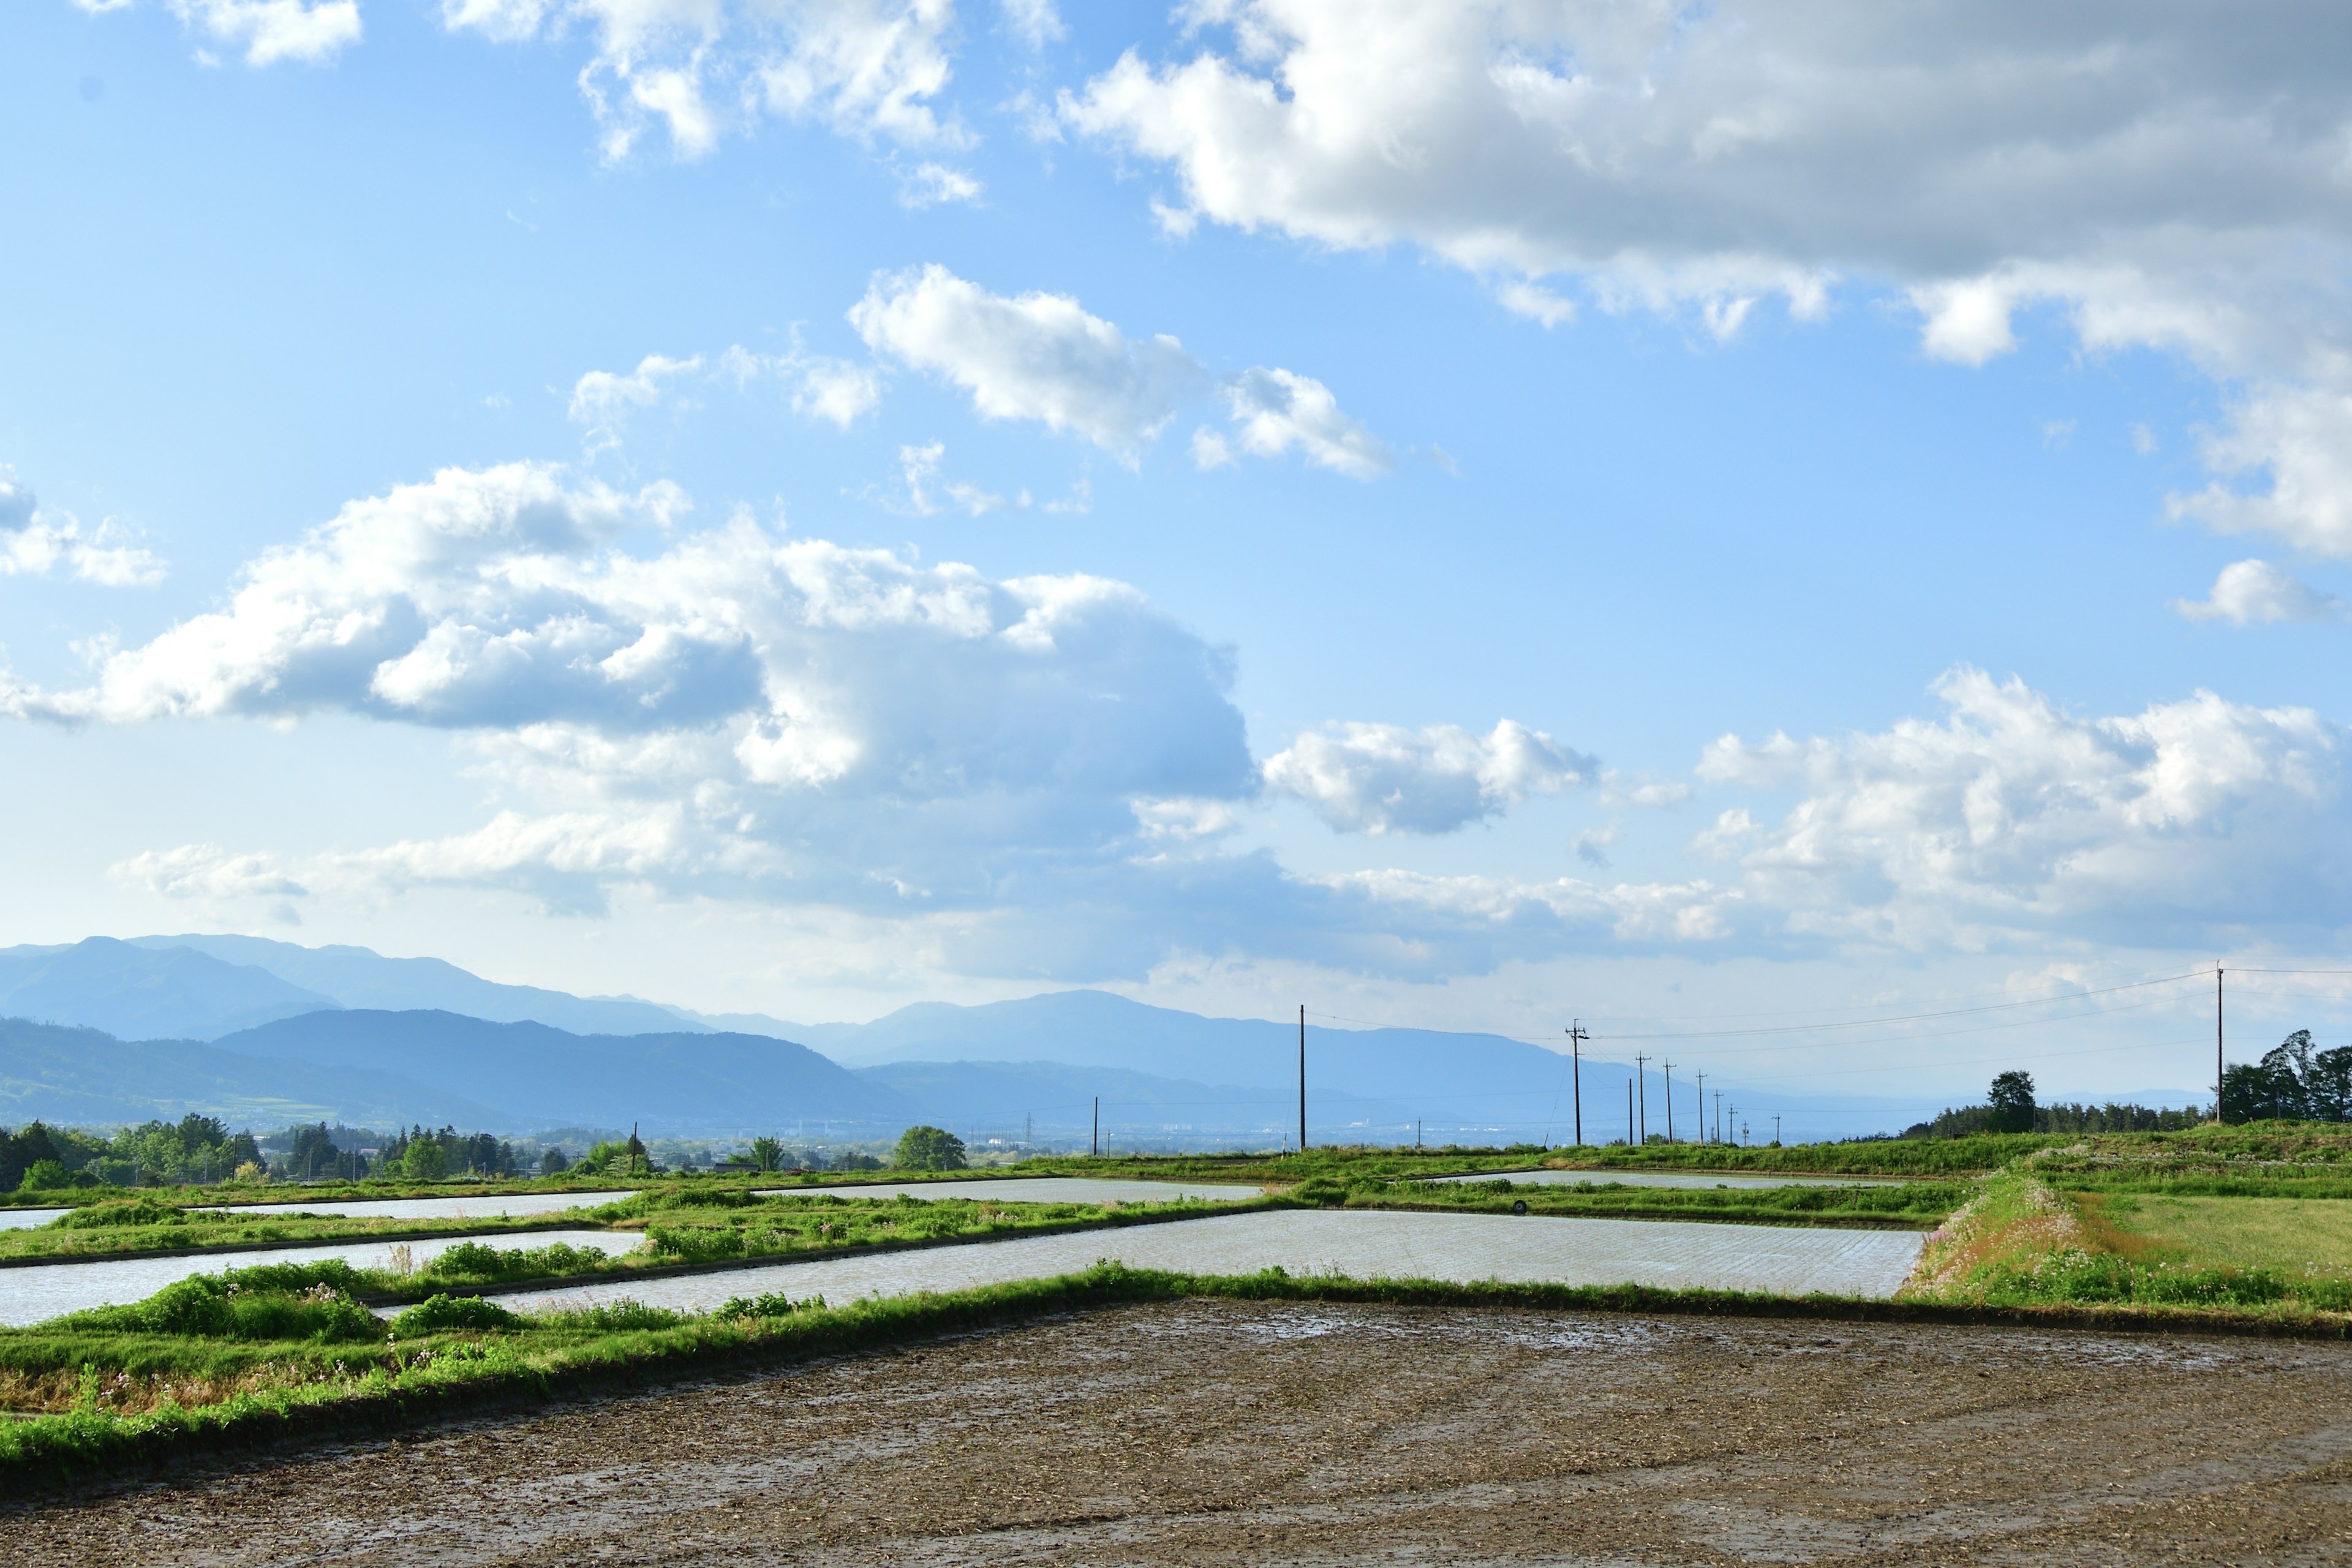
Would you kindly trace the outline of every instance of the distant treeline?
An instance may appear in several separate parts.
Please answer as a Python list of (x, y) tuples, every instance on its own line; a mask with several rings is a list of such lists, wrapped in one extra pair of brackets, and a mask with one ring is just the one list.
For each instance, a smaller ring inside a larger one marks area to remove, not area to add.
[(2022, 1127), (1990, 1104), (1943, 1110), (1934, 1120), (1912, 1125), (1901, 1136), (1909, 1139), (1948, 1139), (2012, 1131), (2053, 1134), (2179, 1131), (2198, 1126), (2205, 1118), (2200, 1108), (2165, 1109), (2129, 1103), (2110, 1102), (2101, 1105), (2074, 1103), (2031, 1106), (2031, 1124)]
[(0, 1191), (66, 1189), (73, 1186), (161, 1184), (222, 1180), (239, 1173), (258, 1174), (262, 1168), (260, 1152), (250, 1132), (231, 1132), (219, 1119), (191, 1113), (173, 1124), (156, 1121), (121, 1129), (110, 1139), (75, 1129), (51, 1128), (36, 1120), (11, 1134), (0, 1129)]

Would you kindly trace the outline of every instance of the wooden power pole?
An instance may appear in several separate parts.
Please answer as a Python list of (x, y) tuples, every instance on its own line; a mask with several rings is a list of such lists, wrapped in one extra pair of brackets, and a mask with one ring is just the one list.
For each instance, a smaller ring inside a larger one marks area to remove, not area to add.
[(1580, 1026), (1580, 1020), (1572, 1020), (1571, 1027), (1566, 1032), (1571, 1042), (1575, 1141), (1578, 1147), (1582, 1147), (1580, 1114), (1580, 1044), (1591, 1037)]

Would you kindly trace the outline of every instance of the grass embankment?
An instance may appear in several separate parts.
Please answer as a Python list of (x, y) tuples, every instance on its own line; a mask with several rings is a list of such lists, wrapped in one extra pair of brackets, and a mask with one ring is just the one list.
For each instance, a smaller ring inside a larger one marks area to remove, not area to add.
[(81, 1187), (0, 1194), (0, 1210), (77, 1208), (132, 1200), (181, 1208), (223, 1205), (257, 1220), (267, 1217), (250, 1213), (257, 1206), (327, 1205), (422, 1199), (455, 1201), (520, 1195), (629, 1192), (679, 1180), (716, 1191), (814, 1190), (878, 1184), (942, 1184), (1059, 1173), (1033, 1164), (1004, 1164), (950, 1171), (880, 1170), (859, 1172), (670, 1172), (633, 1174), (579, 1171), (554, 1177), (454, 1177), (430, 1181), (396, 1177), (270, 1184), (230, 1181), (165, 1187)]
[[(2022, 1163), (1989, 1180), (1979, 1195), (1931, 1236), (1903, 1299), (2004, 1307), (2055, 1305), (2197, 1312), (2263, 1319), (2300, 1319), (2352, 1312), (2352, 1213), (2326, 1203), (2263, 1197), (2158, 1198), (2062, 1191)], [(2183, 1212), (2193, 1219), (2167, 1225)]]
[(1520, 1204), (1534, 1215), (1929, 1230), (1967, 1200), (1971, 1188), (1965, 1183), (1885, 1183), (1865, 1186), (1753, 1188), (1706, 1187), (1677, 1188), (1611, 1185), (1608, 1172), (1595, 1171), (1591, 1184), (1514, 1184), (1506, 1178), (1469, 1183), (1385, 1182), (1360, 1178), (1344, 1183), (1325, 1176), (1304, 1183), (1284, 1194), (1293, 1200), (1356, 1207), (1496, 1214), (1513, 1213)]
[[(957, 1197), (869, 1199), (810, 1191), (763, 1199), (739, 1186), (664, 1183), (615, 1203), (545, 1215), (473, 1220), (362, 1218), (328, 1215), (226, 1216), (135, 1198), (79, 1209), (44, 1226), (0, 1233), (0, 1256), (63, 1263), (172, 1251), (462, 1237), (484, 1237), (441, 1253), (419, 1277), (452, 1284), (562, 1277), (952, 1237), (982, 1240), (992, 1235), (1207, 1212), (1205, 1204), (1001, 1204)], [(642, 1247), (617, 1258), (562, 1246), (499, 1251), (491, 1240), (551, 1230), (642, 1233)], [(382, 1276), (381, 1299), (402, 1300), (414, 1292), (391, 1275)], [(495, 1268), (484, 1261), (494, 1256), (509, 1260)]]
[(67, 1262), (181, 1249), (226, 1249), (351, 1240), (394, 1241), (456, 1235), (523, 1233), (535, 1230), (596, 1227), (578, 1211), (511, 1217), (404, 1219), (313, 1214), (264, 1215), (212, 1213), (158, 1202), (141, 1194), (83, 1206), (44, 1226), (0, 1231), (0, 1258)]

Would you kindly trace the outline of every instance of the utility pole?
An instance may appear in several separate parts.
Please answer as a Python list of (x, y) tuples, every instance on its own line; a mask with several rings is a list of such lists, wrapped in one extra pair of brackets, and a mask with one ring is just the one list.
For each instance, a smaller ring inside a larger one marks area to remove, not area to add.
[(1637, 1102), (1640, 1110), (1639, 1121), (1640, 1137), (1637, 1146), (1646, 1146), (1645, 1066), (1648, 1057), (1636, 1053), (1637, 1070), (1634, 1080), (1637, 1087)]
[(1099, 1153), (1099, 1096), (1093, 1099), (1093, 1129), (1090, 1144), (1090, 1154), (1098, 1157)]
[(1418, 1118), (1415, 1124), (1416, 1133), (1415, 1146), (1417, 1151), (1423, 1147), (1423, 1123)]
[(1627, 1144), (1629, 1148), (1634, 1146), (1635, 1116), (1634, 1093), (1634, 1085), (1630, 1078), (1627, 1084), (1628, 1100), (1628, 1132)]
[(1698, 1113), (1700, 1117), (1700, 1141), (1703, 1145), (1707, 1142), (1706, 1100), (1704, 1086), (1705, 1073), (1696, 1073)]
[(1574, 1020), (1567, 1033), (1571, 1041), (1572, 1076), (1575, 1112), (1575, 1139), (1578, 1148), (1582, 1146), (1580, 1114), (1580, 1044), (1591, 1037), (1580, 1028), (1580, 1020)]
[(1307, 1146), (1307, 1101), (1306, 1071), (1307, 1009), (1302, 1004), (1299, 1010), (1298, 1067), (1299, 1107), (1298, 1147), (1302, 1156)]
[(1777, 1114), (1773, 1117), (1774, 1126), (1774, 1145), (1779, 1145), (1780, 1142), (1780, 1130), (1781, 1117)]
[(1714, 1136), (1716, 1143), (1719, 1145), (1724, 1142), (1724, 1131), (1722, 1094), (1719, 1090), (1715, 1093), (1714, 1110), (1715, 1113), (1715, 1124)]
[(2222, 1089), (2226, 1074), (2223, 1059), (2223, 967), (2217, 960), (2216, 972), (2216, 1123), (2222, 1121)]
[(1666, 1135), (1669, 1145), (1675, 1142), (1672, 1117), (1672, 1100), (1671, 1061), (1668, 1058), (1662, 1062), (1664, 1078), (1666, 1110)]

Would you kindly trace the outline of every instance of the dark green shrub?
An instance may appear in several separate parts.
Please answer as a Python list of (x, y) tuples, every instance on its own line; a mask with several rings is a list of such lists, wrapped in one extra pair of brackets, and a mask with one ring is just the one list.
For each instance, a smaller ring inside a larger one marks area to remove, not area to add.
[(220, 1275), (200, 1275), (178, 1281), (137, 1304), (98, 1309), (60, 1321), (82, 1329), (248, 1341), (304, 1340), (337, 1342), (380, 1340), (384, 1326), (348, 1295), (352, 1276), (348, 1265), (334, 1261), (324, 1264), (273, 1266)]
[(748, 1298), (734, 1298), (722, 1304), (712, 1315), (721, 1319), (742, 1317), (771, 1318), (788, 1316), (796, 1311), (822, 1310), (825, 1304), (822, 1296), (810, 1297), (795, 1304), (782, 1291)]
[(411, 1338), (439, 1331), (482, 1331), (522, 1326), (523, 1319), (504, 1308), (480, 1298), (437, 1294), (399, 1314), (390, 1324), (394, 1335)]
[(72, 1230), (164, 1226), (183, 1226), (189, 1222), (186, 1211), (143, 1197), (124, 1201), (100, 1203), (80, 1208), (52, 1222), (49, 1228)]
[(741, 1234), (728, 1228), (649, 1226), (647, 1234), (656, 1253), (688, 1264), (739, 1258), (744, 1255), (744, 1242)]
[(604, 1260), (605, 1255), (597, 1249), (557, 1244), (536, 1249), (499, 1249), (480, 1242), (463, 1242), (446, 1250), (419, 1270), (421, 1278), (467, 1282), (484, 1282), (558, 1275), (589, 1269)]

